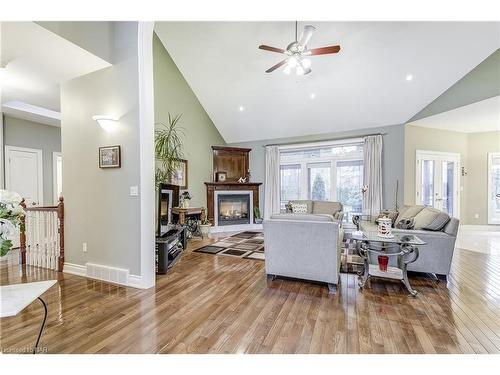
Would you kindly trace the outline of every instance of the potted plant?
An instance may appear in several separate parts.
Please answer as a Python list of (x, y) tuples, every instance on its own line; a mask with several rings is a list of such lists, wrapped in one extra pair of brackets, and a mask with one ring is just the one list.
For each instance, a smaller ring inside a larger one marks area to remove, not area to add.
[(261, 224), (263, 221), (259, 207), (254, 207), (254, 220), (256, 224)]
[(179, 125), (179, 121), (182, 115), (177, 115), (173, 117), (168, 113), (168, 123), (158, 123), (155, 132), (155, 155), (157, 162), (155, 173), (155, 179), (156, 187), (158, 187), (160, 183), (169, 182), (175, 169), (175, 162), (180, 159), (183, 159), (183, 149), (182, 140), (185, 134), (183, 129)]
[(206, 218), (203, 221), (202, 219), (199, 226), (202, 238), (208, 237), (209, 233), (210, 233), (210, 229), (212, 225), (210, 221)]
[(25, 215), (24, 210), (21, 204), (22, 199), (20, 195), (14, 192), (10, 192), (5, 190), (0, 190), (0, 256), (2, 257), (8, 254), (8, 253), (12, 248), (13, 243), (12, 242), (13, 237), (16, 233), (16, 227), (21, 224), (21, 218)]

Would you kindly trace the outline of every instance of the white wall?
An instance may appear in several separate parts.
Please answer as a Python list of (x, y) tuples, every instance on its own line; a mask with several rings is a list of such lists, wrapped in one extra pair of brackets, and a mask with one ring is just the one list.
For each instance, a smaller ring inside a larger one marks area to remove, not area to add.
[[(66, 262), (83, 266), (87, 262), (128, 269), (132, 275), (141, 275), (141, 197), (129, 195), (130, 186), (139, 186), (141, 179), (141, 137), (140, 126), (138, 55), (138, 22), (133, 22), (114, 22), (113, 58), (116, 63), (111, 67), (75, 79), (63, 84), (61, 89), (62, 137), (62, 149), (64, 165), (63, 181), (66, 213), (66, 231), (65, 236)], [(122, 150), (122, 167), (118, 169), (99, 169), (98, 164), (98, 147), (111, 145), (120, 145)], [(92, 116), (98, 114), (110, 114), (120, 118), (118, 130), (108, 133), (103, 130), (92, 120)], [(154, 247), (153, 213), (151, 214), (152, 237), (149, 242), (152, 250)], [(81, 246), (85, 241), (88, 245), (88, 251), (84, 253)], [(151, 149), (151, 165), (153, 158), (153, 150)], [(151, 123), (151, 140), (153, 129)]]

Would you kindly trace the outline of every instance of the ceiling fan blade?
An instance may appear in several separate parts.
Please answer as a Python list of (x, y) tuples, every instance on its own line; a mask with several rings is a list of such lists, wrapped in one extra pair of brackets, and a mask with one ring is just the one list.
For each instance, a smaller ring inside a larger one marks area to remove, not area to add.
[(285, 51), (286, 50), (270, 46), (265, 45), (261, 45), (257, 48), (264, 50), (271, 51), (271, 52), (284, 53)]
[(304, 28), (304, 30), (301, 35), (298, 41), (299, 44), (303, 46), (306, 46), (309, 42), (312, 36), (312, 35), (316, 29), (311, 25), (306, 25)]
[(311, 49), (307, 51), (304, 55), (322, 55), (327, 54), (338, 53), (340, 50), (340, 46), (338, 45), (334, 46), (332, 46), (317, 48)]
[(287, 59), (283, 60), (278, 63), (267, 70), (266, 69), (266, 73), (270, 73), (279, 68), (287, 63)]

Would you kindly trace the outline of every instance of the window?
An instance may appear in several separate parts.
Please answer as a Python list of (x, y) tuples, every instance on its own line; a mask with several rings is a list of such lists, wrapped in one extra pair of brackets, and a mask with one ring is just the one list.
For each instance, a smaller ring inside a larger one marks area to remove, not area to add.
[(362, 191), (361, 191), (363, 184), (363, 160), (350, 160), (346, 161), (337, 161), (337, 198), (343, 205), (346, 218), (350, 212), (358, 213), (362, 212)]
[(280, 167), (281, 205), (281, 209), (284, 210), (287, 202), (291, 200), (296, 200), (300, 199), (300, 187), (301, 167), (299, 163), (294, 165), (281, 165)]
[(308, 164), (308, 168), (309, 190), (308, 199), (323, 201), (330, 201), (331, 186), (330, 188), (331, 176), (331, 163), (315, 163), (313, 164)]
[[(283, 211), (286, 204), (289, 200), (306, 199), (332, 201), (338, 201), (344, 204), (344, 212), (361, 212), (362, 204), (363, 166), (363, 146), (361, 141), (352, 141), (348, 143), (327, 145), (315, 147), (299, 147), (292, 149), (283, 149), (280, 153), (281, 175), (281, 207)], [(348, 215), (344, 215), (345, 219), (348, 220)]]

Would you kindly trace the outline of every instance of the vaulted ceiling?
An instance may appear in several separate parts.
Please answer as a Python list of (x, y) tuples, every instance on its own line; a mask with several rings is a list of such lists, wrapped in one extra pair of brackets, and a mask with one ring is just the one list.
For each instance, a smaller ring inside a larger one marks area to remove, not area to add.
[(309, 44), (310, 48), (339, 44), (342, 48), (339, 54), (312, 57), (312, 73), (305, 76), (284, 75), (280, 69), (268, 75), (264, 71), (282, 59), (279, 54), (259, 50), (257, 45), (264, 44), (284, 48), (294, 39), (294, 22), (156, 22), (155, 30), (181, 72), (220, 132), (227, 142), (235, 142), (341, 131), (404, 123), (426, 106), (500, 47), (500, 23), (450, 22), (299, 22), (299, 31), (306, 24), (313, 24), (317, 29)]

